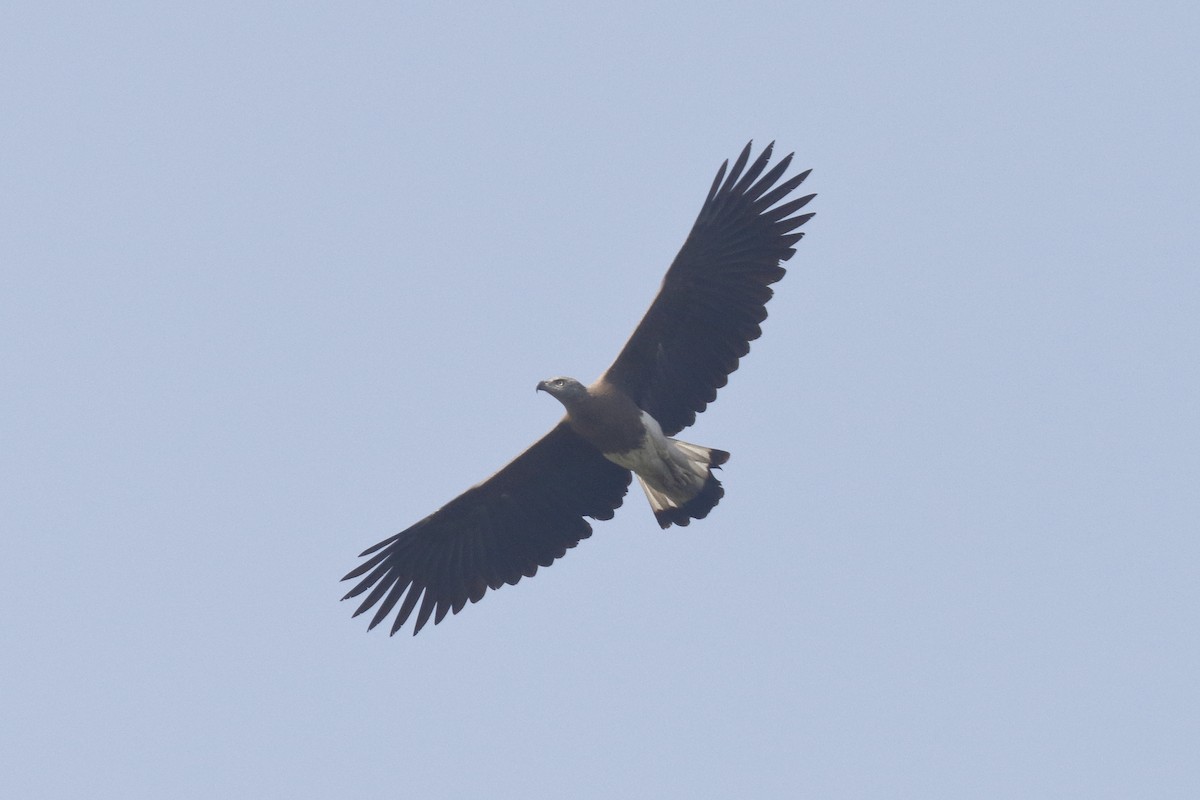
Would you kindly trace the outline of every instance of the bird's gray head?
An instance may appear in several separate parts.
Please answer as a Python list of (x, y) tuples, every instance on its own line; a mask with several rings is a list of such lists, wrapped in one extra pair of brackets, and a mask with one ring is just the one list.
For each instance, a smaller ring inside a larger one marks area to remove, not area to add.
[(557, 399), (565, 406), (569, 408), (577, 400), (587, 397), (587, 388), (575, 379), (568, 377), (556, 377), (541, 381), (537, 385), (536, 390), (546, 392)]

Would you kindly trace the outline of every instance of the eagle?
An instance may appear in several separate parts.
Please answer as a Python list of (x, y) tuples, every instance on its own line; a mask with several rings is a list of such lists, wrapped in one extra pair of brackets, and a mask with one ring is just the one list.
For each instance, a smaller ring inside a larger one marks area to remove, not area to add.
[(383, 622), (400, 605), (390, 628), (394, 635), (416, 610), (414, 636), (433, 617), (434, 625), (505, 584), (514, 584), (556, 561), (593, 532), (588, 520), (611, 520), (636, 474), (661, 529), (707, 517), (725, 493), (713, 471), (729, 460), (729, 452), (673, 439), (711, 403), (760, 334), (767, 303), (803, 233), (797, 231), (813, 214), (797, 214), (815, 195), (786, 200), (809, 174), (807, 170), (782, 181), (794, 154), (787, 155), (768, 170), (774, 142), (751, 162), (752, 142), (746, 145), (730, 169), (728, 159), (721, 165), (691, 231), (666, 274), (656, 298), (613, 364), (590, 386), (570, 377), (551, 377), (535, 385), (565, 406), (566, 414), (556, 426), (504, 468), (414, 524), (359, 554), (364, 561), (341, 580), (361, 579), (342, 599), (365, 595), (353, 616), (375, 609), (368, 631)]

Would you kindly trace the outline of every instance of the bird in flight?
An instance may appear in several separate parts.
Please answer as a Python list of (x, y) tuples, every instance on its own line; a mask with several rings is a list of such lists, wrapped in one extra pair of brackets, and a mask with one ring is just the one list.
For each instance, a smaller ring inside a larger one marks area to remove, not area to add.
[(706, 517), (725, 493), (713, 472), (730, 457), (727, 452), (674, 439), (713, 400), (760, 334), (773, 284), (780, 280), (811, 213), (797, 214), (815, 195), (784, 201), (808, 176), (808, 170), (780, 182), (791, 162), (791, 153), (768, 170), (773, 142), (751, 162), (749, 142), (732, 165), (723, 162), (688, 237), (667, 272), (657, 297), (610, 368), (590, 386), (565, 376), (542, 380), (536, 386), (562, 403), (567, 414), (553, 429), (501, 470), (405, 530), (367, 549), (359, 557), (367, 559), (342, 579), (362, 578), (342, 600), (366, 594), (353, 616), (375, 609), (368, 630), (380, 624), (400, 605), (390, 629), (394, 635), (416, 610), (414, 636), (432, 617), (435, 624), (499, 587), (535, 574), (592, 534), (587, 518), (611, 520), (635, 474), (662, 529)]

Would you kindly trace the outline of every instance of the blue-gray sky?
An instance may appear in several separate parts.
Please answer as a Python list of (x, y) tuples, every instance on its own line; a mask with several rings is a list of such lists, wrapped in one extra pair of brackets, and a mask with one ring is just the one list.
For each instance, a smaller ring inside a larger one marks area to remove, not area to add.
[[(1200, 13), (1193, 4), (748, 3), (698, 10), (690, 4), (172, 4), (16, 3), (0, 14), (0, 368), (0, 497), (6, 554), (0, 565), (0, 772), (6, 797), (472, 797), (1194, 798), (1200, 795), (1200, 501), (1200, 273), (1197, 269)], [(640, 493), (564, 560), (413, 638), (366, 632), (338, 582), (363, 548), (415, 521), (503, 464), (556, 421), (562, 409), (532, 387), (549, 374), (594, 378), (611, 360), (652, 298), (719, 165), (751, 139), (798, 153), (817, 211), (748, 360), (686, 438), (732, 451), (721, 506), (703, 523), (661, 533)]]

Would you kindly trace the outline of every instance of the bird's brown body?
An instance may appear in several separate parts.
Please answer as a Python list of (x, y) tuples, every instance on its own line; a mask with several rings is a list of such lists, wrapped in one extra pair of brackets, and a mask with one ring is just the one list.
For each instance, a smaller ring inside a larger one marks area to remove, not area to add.
[(665, 529), (673, 524), (686, 527), (692, 519), (703, 519), (725, 493), (711, 470), (728, 461), (729, 453), (676, 440), (664, 435), (658, 422), (647, 412), (639, 407), (624, 391), (603, 379), (587, 388), (572, 378), (561, 377), (540, 382), (537, 388), (559, 399), (567, 410), (566, 423), (608, 460), (634, 473), (641, 483), (660, 526)]
[(588, 387), (581, 387), (583, 392), (567, 393), (555, 391), (552, 387), (553, 381), (572, 379), (557, 378), (538, 383), (538, 389), (550, 393), (562, 402), (567, 411), (567, 421), (571, 428), (590, 444), (603, 453), (618, 453), (633, 450), (641, 444), (645, 436), (645, 429), (640, 420), (641, 410), (626, 393), (603, 380), (598, 381)]

